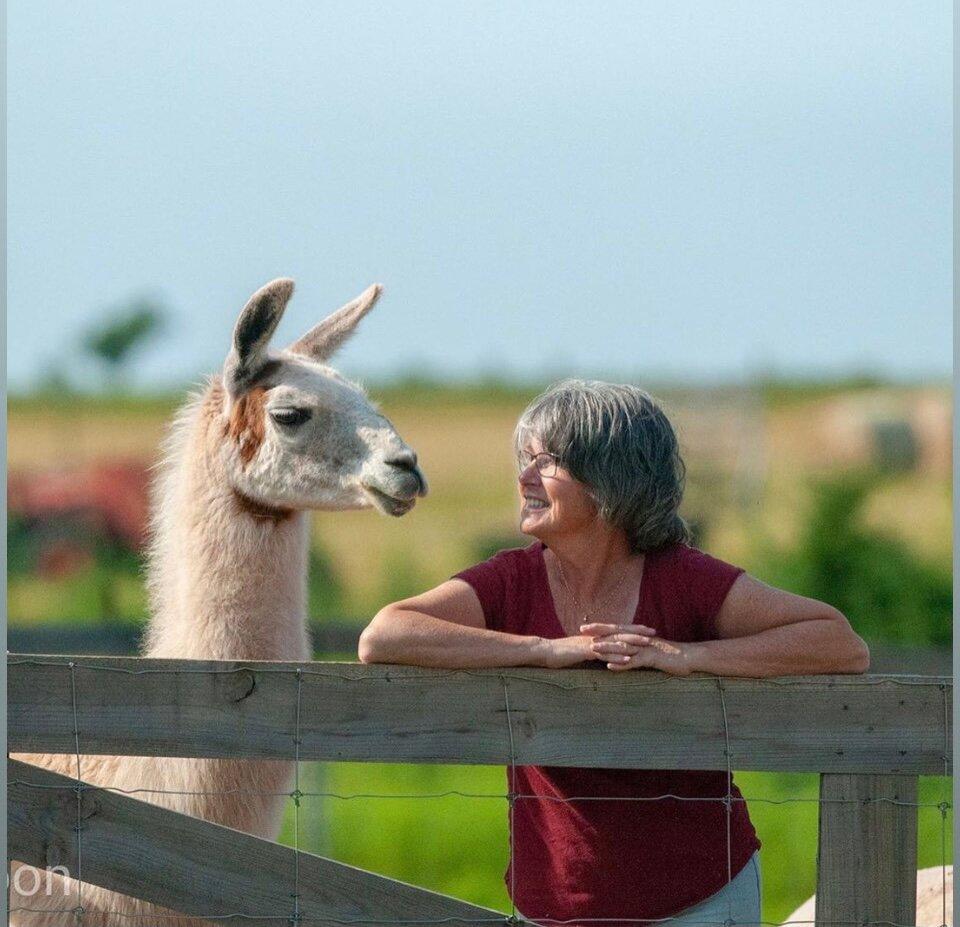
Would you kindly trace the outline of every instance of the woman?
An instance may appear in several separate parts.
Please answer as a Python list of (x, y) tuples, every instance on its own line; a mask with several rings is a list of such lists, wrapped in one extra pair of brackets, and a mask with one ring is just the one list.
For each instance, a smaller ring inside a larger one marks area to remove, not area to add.
[[(360, 660), (457, 668), (510, 666), (571, 667), (590, 661), (615, 673), (648, 667), (679, 676), (694, 672), (753, 677), (866, 671), (870, 652), (840, 612), (826, 604), (769, 587), (731, 565), (688, 546), (689, 532), (679, 513), (685, 471), (672, 424), (648, 394), (633, 386), (571, 380), (558, 383), (525, 410), (515, 431), (522, 532), (537, 540), (528, 548), (503, 551), (424, 594), (384, 607), (361, 635)], [(726, 807), (727, 773), (711, 771), (610, 770), (526, 766), (510, 769), (510, 790), (514, 795), (513, 854), (506, 877), (517, 909), (532, 920), (645, 919), (675, 917), (671, 924), (760, 921), (759, 843), (742, 799)], [(583, 797), (634, 799), (670, 795), (680, 799), (582, 801)], [(733, 798), (743, 798), (730, 782)]]

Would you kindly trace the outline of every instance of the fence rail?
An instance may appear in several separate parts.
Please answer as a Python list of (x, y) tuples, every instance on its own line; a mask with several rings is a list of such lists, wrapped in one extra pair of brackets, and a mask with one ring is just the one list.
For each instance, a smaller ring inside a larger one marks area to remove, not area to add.
[[(532, 764), (618, 768), (801, 771), (821, 773), (817, 925), (880, 922), (909, 925), (915, 916), (918, 775), (952, 775), (952, 684), (949, 676), (828, 676), (751, 679), (696, 675), (680, 678), (649, 671), (615, 675), (601, 670), (445, 670), (336, 663), (231, 662), (11, 654), (8, 658), (8, 743), (10, 752), (289, 759), (316, 760), (476, 764)], [(252, 885), (253, 899), (265, 905), (292, 861), (292, 850), (91, 786), (96, 805), (99, 864), (84, 863), (84, 879), (180, 911), (229, 910), (239, 896), (229, 886)], [(337, 921), (343, 914), (342, 899), (357, 891), (369, 899), (358, 920), (489, 923), (502, 915), (306, 854), (295, 855), (322, 887), (309, 901), (320, 920)], [(15, 761), (10, 765), (11, 845), (31, 865), (51, 866), (50, 847), (68, 847), (77, 812), (77, 781)], [(123, 854), (135, 839), (157, 862), (157, 873), (193, 862), (194, 880), (181, 890), (175, 878), (147, 880), (124, 867)]]
[(634, 768), (833, 772), (949, 775), (951, 735), (950, 679), (946, 677), (886, 676), (823, 676), (768, 679), (723, 678), (698, 674), (681, 678), (655, 672), (612, 674), (597, 670), (445, 670), (339, 663), (234, 662), (10, 655), (8, 688), (9, 750), (16, 752), (73, 752), (73, 691), (77, 689), (77, 720), (85, 753), (198, 757), (289, 758), (298, 674), (302, 682), (300, 759), (483, 764), (507, 763)]

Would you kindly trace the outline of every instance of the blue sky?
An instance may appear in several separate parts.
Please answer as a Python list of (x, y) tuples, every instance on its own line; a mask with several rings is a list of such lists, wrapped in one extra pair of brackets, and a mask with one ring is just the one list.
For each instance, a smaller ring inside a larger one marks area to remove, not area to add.
[(902, 377), (943, 376), (951, 365), (951, 9), (947, 2), (491, 3), (34, 2), (12, 0), (8, 8), (9, 380), (25, 388), (50, 368), (83, 369), (75, 347), (85, 326), (125, 299), (147, 292), (163, 299), (172, 312), (169, 330), (137, 360), (131, 381), (142, 387), (177, 385), (221, 364), (236, 314), (251, 291), (273, 276), (293, 275), (299, 286), (279, 334), (289, 340), (374, 280), (386, 284), (384, 299), (339, 360), (343, 370), (373, 379), (411, 370), (460, 377), (493, 373), (527, 377), (559, 374), (737, 380), (759, 370), (830, 374), (867, 369)]

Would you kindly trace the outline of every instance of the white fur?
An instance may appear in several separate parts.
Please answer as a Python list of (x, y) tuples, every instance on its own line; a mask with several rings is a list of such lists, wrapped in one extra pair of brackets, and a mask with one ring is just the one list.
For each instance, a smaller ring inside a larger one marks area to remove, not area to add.
[[(311, 655), (306, 624), (307, 518), (303, 509), (378, 507), (394, 515), (403, 514), (427, 488), (412, 452), (356, 386), (313, 359), (322, 355), (315, 328), (309, 340), (311, 357), (292, 350), (277, 354), (264, 396), (265, 409), (294, 405), (314, 410), (309, 422), (291, 433), (266, 421), (262, 444), (252, 459), (244, 462), (237, 442), (228, 432), (234, 396), (218, 376), (183, 406), (170, 429), (154, 488), (152, 532), (148, 574), (151, 609), (143, 656), (169, 658), (306, 661)], [(292, 762), (140, 757), (82, 756), (80, 777), (91, 783), (119, 788), (215, 793), (200, 795), (141, 793), (134, 797), (266, 838), (276, 839), (286, 795), (224, 794), (229, 792), (288, 793), (292, 787)], [(23, 912), (10, 916), (13, 927), (76, 927), (75, 915), (49, 913), (50, 909), (70, 909), (78, 903), (78, 882), (54, 876), (51, 894), (19, 895), (17, 885), (33, 886), (33, 874), (14, 875), (21, 865), (12, 862), (11, 907), (44, 908), (42, 915)], [(146, 925), (150, 920), (109, 915), (110, 911), (136, 915), (170, 913), (135, 899), (86, 884), (82, 885), (83, 927)], [(14, 757), (73, 777), (77, 773), (74, 755), (22, 754)], [(262, 506), (294, 510), (278, 519), (253, 516), (238, 503), (235, 489)], [(156, 924), (195, 927), (209, 922), (178, 916)], [(337, 345), (345, 339), (342, 310), (331, 336)], [(233, 348), (223, 377), (238, 360)], [(284, 280), (285, 298), (293, 284)], [(49, 876), (40, 871), (42, 886)]]

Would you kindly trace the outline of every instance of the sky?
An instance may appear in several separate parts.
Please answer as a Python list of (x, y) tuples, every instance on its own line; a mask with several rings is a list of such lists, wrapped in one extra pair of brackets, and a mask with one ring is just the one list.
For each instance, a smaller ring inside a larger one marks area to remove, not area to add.
[(941, 378), (951, 370), (952, 20), (949, 2), (564, 2), (179, 2), (10, 0), (8, 10), (8, 379), (23, 390), (58, 372), (92, 385), (95, 373), (79, 349), (85, 330), (131, 300), (147, 295), (168, 307), (169, 325), (134, 361), (127, 383), (145, 389), (177, 387), (222, 365), (234, 321), (249, 294), (275, 276), (295, 277), (298, 287), (276, 339), (287, 343), (374, 281), (385, 285), (384, 297), (335, 363), (351, 375), (379, 379), (412, 373), (451, 378), (573, 375), (697, 381), (740, 380), (761, 373), (827, 376), (866, 371), (901, 378)]

